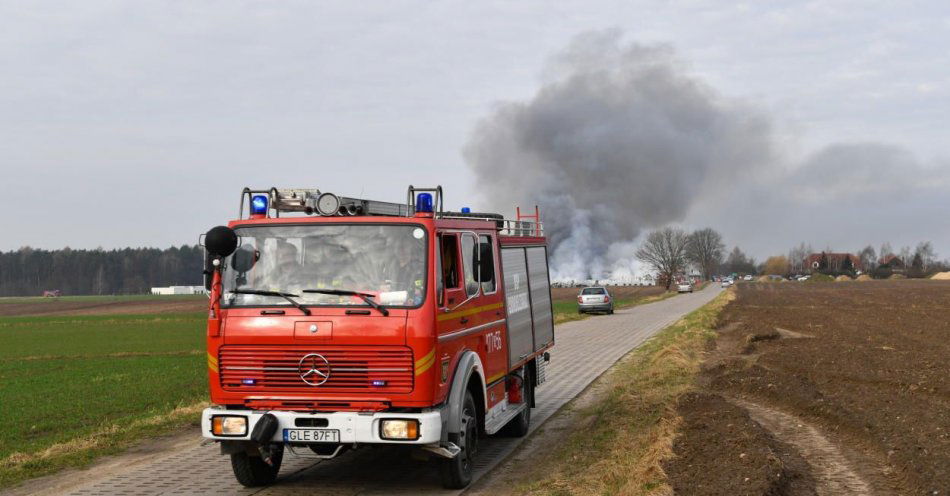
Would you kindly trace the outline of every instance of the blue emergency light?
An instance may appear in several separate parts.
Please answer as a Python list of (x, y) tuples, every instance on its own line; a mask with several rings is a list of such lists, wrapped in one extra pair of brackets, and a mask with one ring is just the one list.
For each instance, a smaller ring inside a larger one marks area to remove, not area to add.
[(429, 193), (419, 193), (416, 200), (415, 211), (418, 213), (422, 212), (427, 213), (433, 213), (433, 196)]
[(266, 215), (268, 210), (268, 197), (264, 195), (256, 195), (252, 197), (250, 204), (250, 215)]

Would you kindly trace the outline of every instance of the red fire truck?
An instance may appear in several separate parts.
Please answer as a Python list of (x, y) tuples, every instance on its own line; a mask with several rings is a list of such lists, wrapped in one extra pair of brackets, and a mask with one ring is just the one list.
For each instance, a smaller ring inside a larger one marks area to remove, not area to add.
[(212, 407), (202, 413), (203, 436), (219, 442), (222, 454), (230, 455), (236, 480), (247, 486), (267, 485), (276, 479), (285, 450), (330, 459), (347, 450), (370, 445), (411, 445), (438, 460), (445, 487), (462, 488), (470, 483), (480, 437), (496, 434), (523, 436), (528, 431), (535, 388), (543, 383), (554, 337), (546, 242), (538, 214), (509, 221), (496, 214), (443, 211), (442, 189), (409, 187), (406, 204), (342, 197), (317, 190), (295, 189), (243, 190), (239, 218), (209, 231), (202, 242), (207, 250), (206, 285), (210, 290), (207, 356)]

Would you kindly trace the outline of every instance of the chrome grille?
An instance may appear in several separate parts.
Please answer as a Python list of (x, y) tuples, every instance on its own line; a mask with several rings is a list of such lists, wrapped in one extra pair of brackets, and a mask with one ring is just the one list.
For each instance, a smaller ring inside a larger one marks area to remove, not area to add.
[[(219, 348), (219, 369), (221, 388), (232, 391), (304, 390), (326, 392), (370, 392), (407, 393), (413, 390), (413, 370), (412, 351), (409, 347), (387, 346), (272, 346), (226, 345)], [(312, 353), (321, 354), (330, 364), (330, 373), (326, 382), (318, 386), (312, 386), (301, 380), (299, 364), (303, 357)]]

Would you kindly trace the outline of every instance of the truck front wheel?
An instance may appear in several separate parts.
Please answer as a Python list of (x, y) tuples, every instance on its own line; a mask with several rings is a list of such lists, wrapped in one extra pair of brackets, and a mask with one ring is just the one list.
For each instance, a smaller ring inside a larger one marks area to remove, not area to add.
[(479, 429), (477, 418), (477, 413), (474, 399), (470, 391), (466, 391), (462, 407), (460, 411), (461, 429), (458, 434), (450, 434), (449, 439), (457, 445), (461, 450), (454, 458), (441, 460), (441, 475), (443, 486), (448, 489), (461, 489), (466, 487), (471, 483), (474, 459), (477, 454)]
[(281, 465), (283, 453), (283, 446), (273, 448), (271, 456), (270, 465), (260, 456), (251, 455), (246, 452), (235, 453), (231, 454), (231, 463), (234, 474), (239, 483), (246, 487), (257, 487), (272, 484), (276, 479)]

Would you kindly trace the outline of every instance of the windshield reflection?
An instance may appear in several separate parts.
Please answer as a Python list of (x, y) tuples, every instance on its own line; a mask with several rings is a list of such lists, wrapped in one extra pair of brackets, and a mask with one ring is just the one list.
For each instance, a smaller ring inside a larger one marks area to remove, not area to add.
[(354, 291), (371, 295), (376, 303), (387, 306), (418, 306), (423, 302), (425, 291), (427, 236), (423, 228), (410, 225), (395, 225), (336, 224), (332, 225), (242, 227), (235, 229), (241, 242), (237, 251), (226, 260), (223, 276), (226, 306), (290, 305), (285, 299), (277, 296), (228, 293), (236, 289), (250, 289), (298, 294), (297, 301), (305, 305), (367, 305), (360, 297), (303, 292), (322, 289)]

